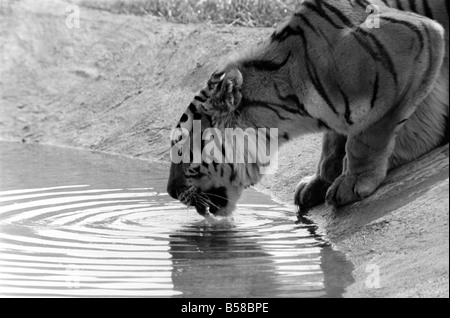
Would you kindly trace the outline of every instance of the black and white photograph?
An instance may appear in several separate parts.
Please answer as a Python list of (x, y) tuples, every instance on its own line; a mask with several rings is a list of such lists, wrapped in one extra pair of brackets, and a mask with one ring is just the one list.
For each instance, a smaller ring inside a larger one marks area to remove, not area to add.
[(179, 314), (278, 313), (279, 301), (310, 298), (449, 298), (449, 0), (0, 0), (0, 298), (150, 298), (155, 307)]

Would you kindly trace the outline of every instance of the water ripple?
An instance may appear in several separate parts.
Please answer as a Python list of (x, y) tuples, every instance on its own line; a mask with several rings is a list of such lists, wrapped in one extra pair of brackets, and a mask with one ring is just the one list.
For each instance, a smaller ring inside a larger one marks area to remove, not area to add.
[(63, 186), (0, 191), (0, 292), (2, 296), (247, 296), (320, 296), (324, 294), (323, 275), (320, 265), (320, 242), (312, 238), (306, 227), (296, 225), (289, 213), (276, 205), (254, 204), (242, 204), (238, 209), (233, 227), (229, 229), (208, 228), (198, 225), (201, 218), (193, 211), (169, 199), (167, 195), (148, 188), (117, 189), (93, 188), (87, 185), (70, 185)]

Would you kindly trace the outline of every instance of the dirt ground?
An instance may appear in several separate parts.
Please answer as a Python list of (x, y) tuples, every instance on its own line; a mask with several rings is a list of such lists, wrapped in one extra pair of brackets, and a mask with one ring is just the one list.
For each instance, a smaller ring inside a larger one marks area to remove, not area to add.
[[(0, 10), (0, 139), (63, 145), (116, 153), (137, 158), (168, 162), (170, 130), (192, 98), (212, 72), (232, 54), (268, 36), (273, 30), (240, 28), (224, 26), (170, 24), (158, 18), (117, 15), (81, 7), (79, 29), (67, 27), (67, 2), (59, 1), (23, 1), (3, 1)], [(355, 283), (348, 288), (345, 297), (449, 297), (449, 150), (448, 145), (415, 162), (391, 173), (384, 186), (372, 198), (338, 211), (322, 206), (310, 212), (308, 216), (326, 233), (336, 248), (344, 252), (355, 265)], [(260, 190), (271, 194), (280, 201), (291, 205), (296, 183), (303, 177), (313, 174), (319, 156), (321, 135), (301, 137), (281, 149), (279, 171), (257, 186)]]

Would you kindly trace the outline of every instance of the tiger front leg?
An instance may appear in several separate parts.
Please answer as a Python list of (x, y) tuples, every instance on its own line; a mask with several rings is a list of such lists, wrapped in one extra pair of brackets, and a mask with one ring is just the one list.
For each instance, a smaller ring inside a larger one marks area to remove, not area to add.
[[(356, 32), (344, 32), (334, 52), (335, 56), (345, 56), (345, 60), (335, 67), (339, 70), (333, 74), (338, 77), (330, 87), (335, 83), (345, 83), (346, 87), (338, 87), (334, 90), (345, 92), (358, 86), (356, 96), (350, 96), (347, 101), (350, 105), (348, 117), (352, 118), (352, 105), (356, 106), (355, 100), (370, 107), (369, 112), (362, 111), (367, 116), (356, 124), (358, 128), (349, 128), (346, 149), (346, 166), (342, 175), (335, 180), (327, 192), (326, 201), (333, 206), (341, 206), (358, 201), (374, 193), (386, 177), (389, 160), (394, 150), (396, 139), (395, 135), (414, 112), (420, 103), (430, 94), (439, 75), (446, 51), (445, 30), (440, 24), (427, 18), (402, 12), (385, 7), (380, 14), (380, 28), (374, 28), (361, 25)], [(357, 65), (362, 68), (359, 72), (353, 73), (350, 65)], [(416, 138), (412, 131), (410, 138)], [(344, 78), (348, 81), (338, 81)]]
[(325, 202), (325, 198), (327, 191), (335, 179), (341, 175), (343, 166), (343, 160), (345, 153), (346, 136), (341, 135), (333, 131), (327, 131), (324, 135), (322, 145), (322, 151), (316, 174), (302, 179), (297, 186), (295, 194), (295, 203), (298, 207), (301, 214), (305, 214), (309, 209)]
[(388, 171), (389, 159), (394, 149), (395, 143), (395, 131), (402, 126), (395, 125), (391, 117), (394, 114), (387, 114), (383, 119), (365, 131), (353, 136), (348, 136), (346, 147), (346, 152), (344, 172), (336, 179), (328, 190), (326, 196), (327, 203), (336, 207), (346, 205), (363, 199), (374, 193), (385, 179)]

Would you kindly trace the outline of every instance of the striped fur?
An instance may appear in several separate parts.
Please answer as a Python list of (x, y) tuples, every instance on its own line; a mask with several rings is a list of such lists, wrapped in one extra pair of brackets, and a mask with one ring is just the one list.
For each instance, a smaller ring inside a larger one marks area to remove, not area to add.
[[(444, 0), (306, 0), (295, 14), (277, 29), (267, 41), (249, 50), (230, 62), (218, 73), (213, 74), (205, 87), (193, 100), (177, 126), (191, 132), (193, 119), (200, 119), (217, 128), (279, 128), (279, 145), (304, 133), (325, 132), (324, 149), (316, 176), (300, 183), (296, 193), (296, 203), (301, 208), (320, 203), (326, 199), (328, 203), (338, 206), (358, 201), (373, 193), (384, 179), (388, 170), (413, 160), (448, 141), (448, 21), (449, 13), (448, 2)], [(180, 199), (188, 205), (203, 206), (197, 209), (201, 213), (215, 205), (214, 213), (230, 214), (243, 189), (259, 181), (258, 164), (203, 164), (199, 165), (189, 164), (172, 164), (168, 188), (173, 197)], [(219, 192), (223, 202), (216, 202), (208, 193)], [(379, 19), (380, 28), (373, 28), (370, 23), (374, 17)], [(204, 198), (201, 205), (194, 198), (199, 195)], [(331, 153), (332, 149), (343, 149), (335, 154)]]

